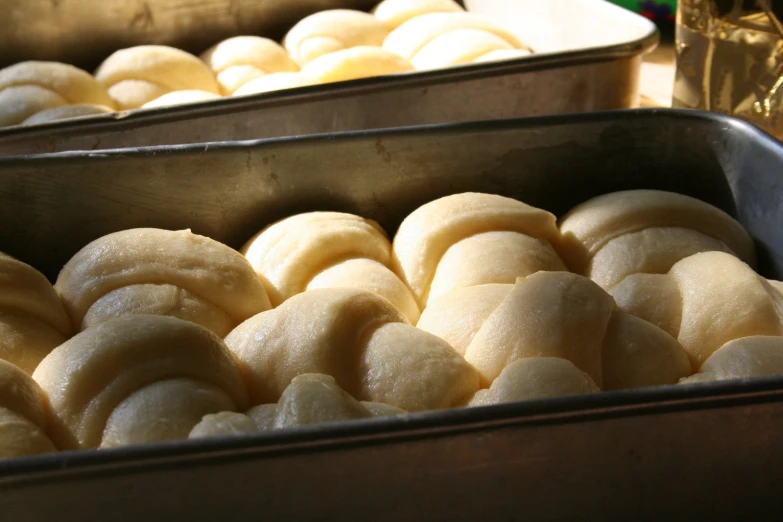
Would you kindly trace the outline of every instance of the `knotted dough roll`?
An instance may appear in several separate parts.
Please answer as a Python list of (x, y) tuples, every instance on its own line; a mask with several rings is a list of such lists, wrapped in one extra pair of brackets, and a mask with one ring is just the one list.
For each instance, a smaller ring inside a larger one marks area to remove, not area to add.
[(357, 46), (381, 46), (389, 31), (382, 21), (372, 15), (358, 11), (342, 9), (322, 11), (308, 16), (295, 25), (286, 35), (283, 41), (283, 45), (293, 60), (301, 66), (322, 55)]
[(23, 125), (33, 125), (74, 118), (96, 115), (114, 113), (113, 109), (105, 105), (83, 104), (71, 104), (44, 110), (33, 115), (22, 122)]
[(681, 384), (770, 376), (783, 375), (783, 336), (749, 336), (730, 341), (711, 354), (704, 362), (697, 373), (680, 381)]
[(150, 108), (163, 107), (209, 101), (220, 99), (220, 95), (209, 92), (197, 90), (184, 90), (180, 91), (172, 91), (144, 104), (142, 107), (146, 109)]
[(458, 288), (491, 283), (514, 283), (518, 276), (524, 276), (541, 270), (554, 271), (567, 269), (552, 246), (560, 239), (553, 214), (506, 197), (479, 193), (463, 193), (444, 197), (421, 206), (403, 220), (393, 240), (394, 269), (401, 275), (412, 290), (422, 309), (427, 306), (428, 301)]
[(589, 376), (566, 359), (550, 357), (531, 357), (517, 360), (504, 368), (488, 389), (479, 390), (470, 401), (469, 406), (478, 406), (552, 398), (573, 395), (599, 392), (600, 390)]
[(8, 362), (0, 360), (0, 459), (26, 456), (58, 451), (48, 434), (50, 426), (49, 412), (44, 394), (36, 382), (19, 368)]
[(248, 407), (246, 389), (232, 355), (220, 339), (211, 332), (193, 323), (175, 318), (162, 316), (135, 315), (122, 317), (102, 323), (79, 334), (50, 353), (37, 368), (33, 377), (47, 394), (56, 420), (53, 435), (62, 449), (85, 449), (187, 438), (191, 430), (207, 413), (242, 410)]
[(236, 36), (223, 41), (204, 52), (200, 58), (210, 67), (215, 74), (222, 93), (226, 95), (231, 95), (238, 89), (250, 81), (266, 74), (288, 72), (297, 72), (299, 68), (282, 46), (272, 40), (256, 36)]
[(464, 12), (436, 12), (415, 17), (404, 23), (392, 31), (382, 44), (384, 48), (405, 58), (417, 69), (430, 69), (470, 63), (481, 60), (486, 55), (500, 50), (504, 51), (517, 50), (530, 52), (529, 48), (518, 39), (518, 37), (492, 20), (476, 14)]
[(212, 72), (206, 64), (196, 57), (184, 51), (170, 47), (157, 45), (143, 45), (117, 51), (107, 58), (96, 71), (95, 76), (99, 83), (105, 87), (119, 109), (135, 109), (172, 91), (197, 90), (220, 94), (219, 87)]
[(311, 212), (293, 216), (266, 227), (247, 242), (242, 250), (259, 276), (275, 306), (297, 294), (311, 289), (346, 287), (370, 291), (387, 299), (394, 305), (413, 323), (418, 319), (419, 309), (409, 289), (391, 269), (391, 245), (383, 229), (374, 221), (350, 214), (333, 212)]
[(0, 70), (0, 127), (18, 125), (40, 112), (59, 107), (76, 104), (91, 104), (113, 108), (113, 103), (106, 90), (87, 72), (66, 64), (54, 62), (27, 61), (10, 66)]
[(30, 375), (40, 361), (53, 349), (67, 340), (73, 333), (70, 323), (60, 300), (52, 286), (45, 276), (30, 266), (0, 252), (0, 358), (17, 366)]
[(518, 360), (533, 357), (556, 357), (569, 360), (578, 368), (589, 375), (597, 385), (606, 390), (676, 383), (682, 377), (690, 375), (691, 369), (686, 353), (674, 338), (657, 327), (617, 309), (611, 296), (587, 278), (567, 272), (539, 272), (519, 279), (515, 285), (483, 285), (459, 289), (431, 302), (422, 315), (417, 327), (447, 340), (481, 373), (484, 386), (493, 383), (507, 366)]
[(386, 404), (357, 401), (338, 386), (333, 377), (320, 374), (304, 374), (295, 376), (276, 404), (265, 404), (253, 407), (246, 413), (223, 412), (215, 414), (206, 415), (200, 423), (194, 427), (188, 438), (197, 438), (210, 437), (240, 433), (247, 433), (331, 422), (404, 414), (404, 410)]
[(412, 71), (413, 67), (406, 60), (391, 52), (385, 50), (380, 47), (366, 46), (358, 46), (323, 55), (314, 59), (302, 67), (301, 74), (306, 77), (318, 83), (326, 83), (350, 80)]
[(376, 17), (383, 21), (390, 30), (396, 28), (411, 19), (424, 14), (438, 12), (460, 12), (464, 11), (460, 5), (452, 0), (384, 0), (375, 7), (372, 12)]
[(314, 290), (296, 295), (273, 310), (259, 314), (239, 326), (227, 336), (226, 342), (239, 361), (240, 367), (249, 385), (251, 403), (255, 405), (276, 402), (295, 377), (307, 373), (319, 373), (332, 376), (340, 387), (358, 400), (384, 403), (410, 411), (444, 408), (465, 404), (478, 388), (479, 379), (475, 370), (442, 339), (411, 326), (390, 302), (370, 292), (344, 288)]
[(234, 92), (232, 96), (242, 96), (295, 88), (308, 86), (315, 84), (314, 80), (306, 77), (299, 73), (274, 73), (261, 76), (248, 82)]
[(71, 258), (59, 274), (54, 287), (60, 295), (73, 325), (78, 329), (86, 329), (109, 319), (129, 314), (169, 315), (200, 324), (222, 337), (244, 320), (271, 307), (267, 294), (247, 260), (238, 252), (223, 244), (206, 237), (193, 234), (190, 230), (172, 231), (148, 228), (121, 231), (104, 236), (90, 243)]
[(712, 353), (727, 342), (738, 338), (759, 335), (783, 335), (783, 296), (763, 278), (755, 273), (749, 266), (730, 254), (715, 251), (696, 254), (679, 261), (665, 274), (631, 274), (609, 291), (619, 306), (625, 311), (659, 326), (678, 339), (688, 354), (694, 368), (699, 368)]
[(628, 275), (636, 273), (665, 273), (678, 261), (693, 254), (708, 251), (722, 251), (731, 253), (752, 265), (756, 259), (752, 241), (741, 225), (727, 214), (713, 206), (696, 199), (675, 193), (652, 190), (635, 190), (612, 193), (594, 198), (572, 209), (561, 221), (560, 228), (565, 244), (563, 251), (566, 261), (572, 269), (589, 277), (608, 290)]

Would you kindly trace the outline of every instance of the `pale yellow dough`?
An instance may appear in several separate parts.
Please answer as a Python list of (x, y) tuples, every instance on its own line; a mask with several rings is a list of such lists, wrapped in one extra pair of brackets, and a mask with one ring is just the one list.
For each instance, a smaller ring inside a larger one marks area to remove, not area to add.
[(480, 59), (487, 54), (498, 51), (521, 50), (529, 51), (528, 47), (520, 41), (516, 35), (490, 19), (473, 13), (461, 12), (433, 12), (415, 17), (400, 25), (390, 33), (383, 43), (384, 48), (409, 60), (416, 69), (430, 69), (470, 63)]
[(0, 70), (0, 127), (21, 124), (38, 113), (63, 106), (77, 104), (91, 104), (113, 108), (113, 103), (106, 90), (87, 72), (70, 65), (54, 62), (27, 61), (10, 66)]
[(665, 274), (634, 274), (627, 277), (610, 291), (619, 307), (625, 311), (659, 326), (677, 338), (688, 353), (694, 369), (699, 368), (713, 352), (729, 341), (743, 337), (758, 335), (783, 335), (783, 296), (764, 279), (756, 274), (749, 266), (732, 255), (722, 252), (705, 252), (690, 256), (678, 262)]
[(277, 404), (265, 404), (252, 408), (245, 414), (228, 412), (206, 415), (200, 423), (194, 427), (188, 438), (199, 438), (229, 435), (239, 433), (250, 433), (267, 430), (366, 418), (404, 414), (404, 410), (385, 404), (357, 401), (338, 386), (333, 377), (321, 374), (303, 374), (295, 377), (282, 394)]
[(106, 114), (114, 112), (112, 108), (104, 105), (86, 104), (71, 104), (44, 110), (33, 115), (22, 122), (23, 125), (33, 125), (68, 119), (95, 115)]
[(121, 231), (104, 236), (88, 244), (68, 261), (60, 273), (55, 286), (75, 327), (83, 329), (124, 314), (163, 314), (189, 320), (211, 329), (221, 336), (246, 319), (271, 307), (267, 294), (249, 263), (240, 253), (221, 243), (186, 230), (176, 231), (144, 228)]
[(317, 83), (329, 83), (412, 71), (413, 67), (408, 61), (380, 47), (366, 46), (358, 46), (326, 54), (314, 59), (302, 67), (301, 74)]
[(714, 352), (706, 359), (697, 373), (690, 377), (680, 380), (681, 384), (770, 376), (783, 375), (783, 336), (748, 336), (730, 341)]
[(209, 101), (220, 99), (220, 95), (209, 92), (197, 90), (183, 90), (181, 91), (172, 91), (142, 105), (146, 109), (151, 108), (164, 107)]
[(391, 269), (391, 245), (383, 229), (374, 221), (350, 214), (333, 212), (311, 212), (293, 216), (266, 227), (247, 242), (242, 251), (258, 274), (275, 306), (295, 295), (311, 289), (347, 287), (373, 292), (389, 300), (414, 324), (419, 318), (418, 306), (410, 291)]
[(283, 45), (295, 62), (302, 66), (322, 55), (357, 46), (381, 46), (388, 33), (388, 29), (381, 20), (372, 15), (358, 11), (342, 9), (335, 9), (318, 12), (303, 19), (292, 28), (286, 35), (283, 41)]
[(275, 73), (289, 73), (298, 71), (298, 67), (282, 46), (270, 39), (256, 36), (236, 36), (223, 41), (204, 52), (200, 58), (210, 67), (215, 74), (222, 93), (226, 95), (230, 95), (249, 82), (264, 75)]
[(297, 72), (295, 73), (274, 73), (261, 76), (248, 82), (234, 92), (232, 96), (241, 96), (264, 93), (313, 85), (314, 81)]
[(255, 316), (239, 326), (227, 336), (226, 343), (238, 359), (249, 388), (252, 405), (276, 402), (295, 376), (307, 373), (319, 373), (332, 376), (340, 387), (358, 400), (384, 403), (410, 411), (445, 408), (464, 404), (478, 388), (479, 378), (475, 370), (443, 340), (407, 324), (399, 311), (388, 301), (370, 292), (344, 288), (310, 291), (294, 296), (275, 309)]
[(479, 390), (470, 402), (469, 406), (480, 406), (504, 403), (525, 401), (599, 392), (600, 390), (589, 376), (580, 370), (572, 363), (566, 359), (545, 357), (535, 357), (517, 360), (507, 366), (493, 382), (488, 389)]
[(197, 90), (220, 94), (216, 79), (207, 65), (198, 58), (184, 51), (170, 47), (157, 45), (143, 45), (117, 51), (107, 58), (95, 72), (95, 78), (105, 87), (119, 109), (132, 109), (141, 107), (145, 104), (172, 91)]
[(44, 394), (34, 380), (13, 364), (0, 360), (0, 459), (28, 456), (58, 451), (48, 434), (50, 426), (49, 412)]
[(741, 225), (724, 212), (704, 202), (681, 194), (652, 190), (636, 190), (612, 193), (594, 198), (574, 208), (561, 220), (560, 228), (564, 241), (563, 255), (570, 268), (589, 277), (608, 290), (627, 276), (636, 273), (665, 273), (679, 260), (699, 252), (722, 251), (734, 254), (752, 266), (755, 261), (755, 253), (752, 241)]
[(665, 332), (651, 324), (617, 310), (611, 297), (589, 279), (566, 272), (539, 272), (520, 279), (513, 285), (486, 285), (464, 288), (445, 295), (428, 306), (417, 326), (449, 340), (482, 375), (484, 385), (488, 386), (514, 361), (534, 357), (554, 357), (566, 359), (588, 375), (604, 390), (677, 383), (678, 379), (692, 373), (688, 357), (677, 341)]
[(70, 323), (58, 296), (46, 277), (29, 265), (4, 254), (0, 253), (0, 358), (16, 365), (28, 373), (32, 373), (39, 362), (53, 349), (67, 340), (73, 333)]
[(462, 193), (441, 198), (421, 206), (404, 219), (393, 241), (394, 268), (412, 290), (421, 307), (426, 308), (428, 301), (458, 288), (480, 284), (501, 283), (513, 283), (518, 276), (524, 276), (540, 270), (558, 271), (567, 269), (552, 246), (560, 240), (553, 214), (510, 198), (483, 193)]
[(50, 353), (34, 372), (33, 377), (47, 394), (56, 420), (53, 434), (58, 445), (65, 449), (86, 449), (185, 438), (204, 415), (225, 410), (241, 410), (247, 407), (246, 389), (231, 353), (216, 335), (193, 323), (170, 317), (133, 314), (102, 323), (79, 334)]
[(411, 19), (424, 14), (438, 12), (462, 12), (463, 8), (459, 4), (452, 0), (384, 0), (375, 7), (372, 12), (376, 17), (383, 21), (390, 30), (399, 26)]

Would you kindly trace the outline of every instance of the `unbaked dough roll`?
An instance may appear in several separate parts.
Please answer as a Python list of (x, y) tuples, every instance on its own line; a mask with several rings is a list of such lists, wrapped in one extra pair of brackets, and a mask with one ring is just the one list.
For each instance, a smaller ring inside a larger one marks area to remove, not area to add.
[(415, 325), (420, 311), (409, 289), (391, 269), (391, 245), (383, 229), (374, 221), (350, 214), (333, 212), (311, 212), (293, 216), (266, 227), (247, 242), (242, 251), (258, 274), (275, 306), (295, 295), (305, 291), (320, 288), (349, 287), (373, 292), (389, 300)]
[(600, 390), (589, 376), (566, 359), (546, 357), (532, 357), (518, 360), (506, 366), (488, 389), (479, 390), (470, 401), (469, 406), (478, 406), (552, 398), (573, 395), (599, 392)]
[(44, 110), (33, 115), (22, 122), (23, 125), (32, 125), (45, 123), (67, 119), (96, 115), (112, 113), (113, 109), (105, 105), (83, 104), (71, 104)]
[(395, 54), (378, 47), (366, 46), (358, 46), (323, 55), (314, 59), (302, 67), (301, 74), (306, 77), (318, 83), (327, 83), (408, 72), (413, 70), (412, 66), (404, 59)]
[(749, 336), (730, 341), (711, 354), (704, 362), (697, 373), (680, 381), (681, 384), (770, 376), (783, 375), (783, 336)]
[(463, 8), (459, 4), (452, 0), (384, 0), (375, 7), (372, 12), (378, 18), (383, 21), (390, 30), (394, 29), (411, 19), (424, 14), (438, 12), (462, 12)]
[(221, 91), (224, 95), (231, 95), (238, 89), (250, 81), (266, 74), (298, 71), (298, 67), (282, 46), (272, 40), (256, 36), (236, 36), (225, 40), (214, 46), (202, 54), (201, 58), (212, 70), (216, 75)]
[(318, 12), (303, 19), (292, 28), (286, 35), (283, 41), (283, 45), (293, 60), (302, 66), (322, 55), (357, 46), (381, 46), (389, 31), (382, 21), (372, 15), (358, 11), (342, 9), (335, 9)]
[(678, 379), (692, 373), (688, 357), (677, 341), (664, 331), (651, 324), (618, 310), (611, 296), (587, 278), (566, 272), (539, 272), (520, 279), (513, 285), (486, 285), (464, 288), (435, 299), (424, 311), (418, 324), (419, 328), (450, 340), (458, 352), (482, 374), (484, 386), (490, 385), (508, 365), (518, 360), (533, 357), (556, 357), (569, 360), (604, 390), (677, 383)]
[(33, 377), (47, 394), (56, 420), (53, 432), (56, 441), (63, 449), (96, 448), (186, 438), (191, 430), (207, 413), (247, 409), (247, 396), (245, 387), (233, 357), (221, 340), (211, 332), (191, 322), (164, 316), (135, 315), (122, 317), (102, 323), (79, 334), (50, 353), (37, 368)]
[(248, 82), (234, 92), (232, 96), (242, 96), (296, 88), (314, 85), (314, 81), (298, 73), (274, 73), (261, 76)]
[(196, 57), (184, 51), (170, 47), (157, 45), (143, 45), (117, 51), (107, 58), (96, 71), (95, 76), (99, 83), (105, 87), (118, 108), (123, 109), (140, 108), (145, 104), (172, 91), (197, 90), (219, 94), (219, 88), (212, 72), (206, 64)]
[(490, 19), (473, 13), (461, 12), (440, 13), (436, 12), (415, 17), (404, 23), (391, 32), (383, 43), (384, 48), (405, 58), (417, 69), (429, 69), (469, 63), (479, 60), (485, 55), (501, 50), (530, 50), (513, 33)]
[(19, 368), (8, 362), (0, 360), (0, 459), (28, 456), (58, 451), (49, 435), (50, 422), (48, 406), (44, 394), (36, 382)]
[(14, 364), (26, 372), (31, 374), (40, 361), (53, 349), (67, 340), (73, 333), (70, 323), (60, 300), (52, 286), (45, 276), (30, 266), (0, 252), (0, 358)]
[(553, 214), (506, 197), (479, 193), (463, 193), (444, 197), (421, 206), (403, 220), (394, 238), (393, 247), (395, 270), (402, 275), (422, 308), (432, 299), (456, 289), (476, 285), (498, 283), (513, 284), (518, 276), (524, 276), (540, 270), (567, 270), (553, 246), (560, 239)]
[(273, 310), (259, 314), (239, 326), (227, 336), (226, 343), (240, 362), (240, 367), (248, 383), (252, 405), (277, 402), (283, 392), (298, 374), (319, 373), (332, 376), (340, 387), (358, 400), (384, 403), (410, 411), (446, 408), (466, 403), (478, 388), (479, 378), (475, 370), (443, 340), (407, 324), (399, 311), (386, 300), (370, 292), (344, 288), (309, 291), (295, 296)]
[(163, 107), (209, 101), (220, 99), (220, 95), (209, 92), (197, 90), (183, 90), (181, 91), (172, 91), (144, 104), (142, 108), (150, 108)]
[(678, 339), (688, 353), (694, 368), (699, 368), (714, 351), (731, 340), (754, 335), (783, 335), (783, 296), (764, 279), (755, 273), (749, 266), (730, 254), (722, 252), (705, 252), (690, 256), (678, 262), (665, 274), (631, 274), (609, 291), (619, 306), (627, 312), (659, 326)]
[(91, 104), (112, 107), (113, 103), (106, 90), (87, 72), (72, 66), (55, 62), (28, 61), (16, 64), (0, 70), (0, 127), (20, 124), (41, 111), (74, 104)]
[(675, 193), (652, 190), (633, 190), (613, 193), (597, 197), (575, 207), (561, 220), (560, 228), (565, 244), (563, 251), (566, 261), (572, 269), (589, 277), (607, 290), (632, 273), (665, 273), (678, 261), (693, 254), (708, 251), (730, 252), (751, 265), (756, 261), (753, 242), (741, 225), (727, 214), (713, 206), (696, 199)]
[(276, 404), (266, 404), (253, 407), (245, 414), (228, 412), (206, 415), (200, 423), (194, 427), (188, 438), (198, 438), (228, 435), (239, 433), (250, 433), (282, 428), (291, 428), (299, 426), (403, 414), (404, 410), (385, 404), (357, 401), (338, 386), (333, 377), (321, 374), (304, 374), (295, 376)]
[(77, 329), (85, 329), (107, 320), (127, 314), (169, 315), (197, 323), (223, 337), (235, 326), (250, 317), (271, 307), (267, 294), (247, 260), (238, 252), (223, 244), (206, 237), (194, 234), (188, 230), (174, 231), (146, 228), (121, 231), (104, 236), (83, 247), (62, 269), (55, 284), (73, 324)]

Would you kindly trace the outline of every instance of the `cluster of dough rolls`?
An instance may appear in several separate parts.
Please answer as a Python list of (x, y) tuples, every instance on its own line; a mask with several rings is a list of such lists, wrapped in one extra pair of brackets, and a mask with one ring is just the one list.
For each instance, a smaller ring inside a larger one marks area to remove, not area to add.
[(510, 31), (492, 20), (466, 11), (453, 0), (384, 0), (370, 13), (344, 9), (321, 11), (302, 19), (284, 37), (282, 44), (260, 36), (236, 36), (218, 43), (198, 57), (182, 50), (160, 45), (142, 45), (117, 51), (107, 58), (92, 75), (73, 66), (55, 62), (23, 62), (0, 70), (0, 126), (27, 125), (125, 110), (152, 108), (214, 100), (224, 96), (240, 96), (348, 80), (474, 63), (512, 59), (530, 54), (531, 50)]
[(392, 416), (438, 409), (480, 406), (640, 387), (783, 374), (783, 285), (755, 274), (753, 244), (744, 229), (727, 214), (699, 200), (673, 193), (641, 190), (601, 196), (577, 206), (558, 222), (553, 214), (507, 197), (478, 193), (453, 194), (422, 205), (403, 219), (392, 239), (376, 221), (341, 212), (309, 212), (291, 216), (260, 229), (239, 251), (188, 230), (130, 229), (103, 236), (85, 246), (65, 264), (54, 285), (32, 267), (5, 255), (0, 261), (0, 456), (12, 456), (254, 432), (329, 422)]

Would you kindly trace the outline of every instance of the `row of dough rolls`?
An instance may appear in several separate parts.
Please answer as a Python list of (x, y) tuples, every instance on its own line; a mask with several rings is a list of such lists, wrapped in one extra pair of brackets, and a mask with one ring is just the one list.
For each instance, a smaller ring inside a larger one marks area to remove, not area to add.
[(0, 454), (14, 456), (63, 449), (84, 449), (234, 433), (454, 407), (484, 405), (636, 387), (769, 375), (783, 372), (783, 340), (780, 285), (755, 274), (752, 242), (737, 221), (713, 206), (682, 195), (656, 191), (633, 191), (601, 196), (576, 207), (558, 223), (552, 214), (507, 197), (472, 192), (447, 196), (418, 207), (401, 223), (392, 241), (378, 223), (355, 215), (335, 212), (310, 212), (286, 218), (262, 229), (239, 251), (192, 232), (134, 228), (100, 237), (75, 254), (63, 268), (54, 286), (32, 267), (5, 255), (0, 257), (0, 357), (8, 362), (0, 366)]
[(488, 18), (466, 12), (454, 0), (384, 0), (371, 14), (347, 9), (321, 11), (303, 19), (287, 33), (281, 44), (259, 36), (236, 36), (220, 42), (197, 57), (179, 49), (158, 45), (143, 45), (116, 51), (99, 66), (94, 75), (70, 65), (53, 62), (23, 62), (0, 70), (0, 126), (29, 125), (70, 118), (143, 108), (151, 108), (213, 100), (226, 96), (239, 96), (369, 77), (515, 58), (529, 54), (530, 50), (511, 32)]

